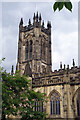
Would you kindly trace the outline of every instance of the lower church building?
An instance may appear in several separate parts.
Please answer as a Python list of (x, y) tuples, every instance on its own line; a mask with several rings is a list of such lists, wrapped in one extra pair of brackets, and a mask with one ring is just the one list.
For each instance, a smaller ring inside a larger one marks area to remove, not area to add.
[(32, 79), (32, 83), (33, 89), (42, 93), (46, 93), (46, 97), (48, 97), (48, 101), (47, 103), (43, 105), (43, 111), (46, 111), (48, 115), (47, 114), (47, 118), (53, 118), (53, 120), (58, 119), (65, 118), (65, 119), (69, 118), (76, 119), (80, 119), (80, 67), (75, 66), (75, 62), (73, 58), (73, 65), (70, 69), (68, 64), (66, 69), (65, 64), (63, 68), (62, 65), (62, 63), (60, 63), (60, 69), (53, 72), (52, 71), (51, 51), (51, 23), (52, 22), (48, 21), (47, 26), (47, 28), (44, 27), (44, 21), (42, 21), (42, 18), (40, 13), (39, 16), (37, 11), (37, 14), (34, 13), (33, 19), (33, 23), (32, 24), (30, 18), (27, 26), (25, 26), (23, 25), (23, 21), (22, 17), (19, 26), (19, 36), (18, 49), (18, 53), (17, 70), (20, 70), (22, 75), (24, 74), (30, 76)]

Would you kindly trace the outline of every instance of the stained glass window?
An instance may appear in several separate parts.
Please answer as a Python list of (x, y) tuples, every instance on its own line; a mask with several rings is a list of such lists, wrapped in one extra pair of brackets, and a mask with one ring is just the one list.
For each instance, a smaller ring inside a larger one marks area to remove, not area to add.
[(27, 40), (26, 47), (26, 59), (28, 59), (28, 53), (29, 45)]
[(55, 93), (51, 94), (50, 99), (50, 111), (51, 115), (60, 115), (60, 97), (57, 93), (53, 92)]
[(43, 101), (35, 101), (35, 111), (43, 112)]
[(32, 39), (30, 42), (30, 53), (29, 58), (32, 58)]

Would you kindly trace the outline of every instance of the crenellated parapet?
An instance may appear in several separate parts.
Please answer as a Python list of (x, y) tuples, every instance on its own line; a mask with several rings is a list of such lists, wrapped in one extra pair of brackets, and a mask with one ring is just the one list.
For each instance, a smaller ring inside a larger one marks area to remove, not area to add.
[(75, 85), (79, 85), (80, 83), (80, 67), (74, 65), (76, 64), (73, 64), (73, 67), (69, 68), (69, 64), (66, 69), (65, 66), (63, 69), (61, 64), (63, 63), (60, 63), (60, 69), (59, 70), (55, 70), (52, 72), (48, 74), (47, 73), (43, 74), (45, 73), (41, 74), (35, 74), (33, 80), (33, 87), (40, 87), (45, 86), (60, 85), (66, 84)]

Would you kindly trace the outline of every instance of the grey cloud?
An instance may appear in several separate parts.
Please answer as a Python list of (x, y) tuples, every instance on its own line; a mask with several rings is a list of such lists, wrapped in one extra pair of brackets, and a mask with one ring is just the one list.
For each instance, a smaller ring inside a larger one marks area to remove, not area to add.
[[(18, 2), (14, 3), (3, 3), (3, 10), (2, 14), (3, 26), (3, 57), (6, 57), (6, 59), (3, 65), (6, 70), (9, 71), (10, 71), (12, 63), (14, 65), (16, 65), (17, 58), (17, 54), (18, 38), (19, 26), (20, 18), (23, 17), (24, 23), (24, 25), (27, 25), (29, 17), (33, 22), (33, 14), (38, 11), (42, 14), (42, 18), (45, 22), (47, 25), (47, 21), (50, 20), (52, 24), (52, 47), (53, 53), (52, 51), (53, 65), (53, 69), (57, 69), (59, 68), (59, 64), (60, 60), (67, 64), (71, 64), (71, 61), (74, 57), (77, 62), (77, 33), (76, 35), (77, 29), (77, 13), (76, 15), (77, 9), (77, 5), (75, 4), (74, 3), (76, 10), (72, 13), (67, 12), (69, 11), (63, 10), (60, 12), (58, 12), (54, 13), (52, 7), (53, 3), (25, 3)], [(36, 7), (37, 4), (37, 9)]]

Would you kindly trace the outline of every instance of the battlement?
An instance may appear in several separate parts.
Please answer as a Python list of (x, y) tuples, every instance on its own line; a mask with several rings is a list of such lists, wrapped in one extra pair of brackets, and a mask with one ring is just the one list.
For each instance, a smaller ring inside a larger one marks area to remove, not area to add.
[(73, 64), (73, 68), (72, 66), (70, 69), (68, 64), (67, 68), (63, 68), (63, 70), (61, 65), (60, 64), (61, 68), (58, 70), (54, 70), (53, 72), (40, 74), (35, 74), (33, 80), (33, 87), (49, 86), (54, 85), (65, 84), (65, 83), (73, 85), (74, 84), (80, 84), (80, 67), (76, 66), (74, 65), (76, 64)]
[(35, 28), (40, 28), (43, 33), (44, 31), (44, 33), (49, 35), (50, 33), (51, 35), (51, 24), (48, 20), (47, 27), (46, 29), (44, 25), (44, 20), (42, 21), (41, 13), (40, 15), (38, 15), (38, 11), (35, 17), (35, 12), (33, 18), (33, 22), (32, 24), (30, 18), (27, 26), (23, 26), (23, 19), (22, 17), (19, 25), (20, 31), (21, 32), (26, 32), (31, 30)]

